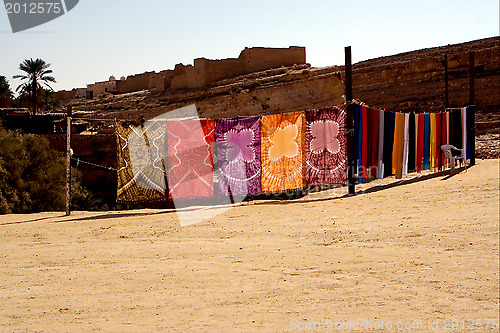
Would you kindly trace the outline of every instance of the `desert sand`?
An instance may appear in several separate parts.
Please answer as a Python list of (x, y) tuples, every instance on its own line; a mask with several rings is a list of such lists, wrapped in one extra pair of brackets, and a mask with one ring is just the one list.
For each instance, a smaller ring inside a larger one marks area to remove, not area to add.
[[(499, 160), (479, 160), (475, 166), (449, 177), (448, 173), (407, 175), (402, 181), (390, 178), (358, 186), (359, 195), (347, 197), (345, 188), (310, 194), (302, 199), (286, 201), (256, 201), (242, 203), (222, 214), (195, 225), (180, 228), (175, 211), (141, 210), (117, 212), (75, 212), (67, 218), (61, 212), (0, 216), (0, 332), (150, 332), (222, 332), (351, 331), (353, 327), (300, 330), (326, 318), (330, 324), (361, 320), (372, 323), (374, 329), (358, 326), (359, 332), (390, 331), (374, 328), (391, 323), (393, 332), (496, 332), (493, 327), (469, 330), (470, 319), (481, 319), (484, 326), (488, 319), (499, 319)], [(444, 329), (448, 319), (457, 319), (458, 329)], [(437, 326), (429, 328), (429, 321)]]

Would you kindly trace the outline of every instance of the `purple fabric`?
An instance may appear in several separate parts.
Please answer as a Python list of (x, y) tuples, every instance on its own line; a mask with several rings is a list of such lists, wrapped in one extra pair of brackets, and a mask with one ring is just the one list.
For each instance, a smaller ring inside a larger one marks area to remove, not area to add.
[(347, 176), (347, 153), (346, 144), (347, 140), (345, 127), (346, 119), (346, 106), (342, 105), (318, 110), (311, 110), (306, 112), (306, 175), (307, 183), (311, 185), (319, 185), (327, 183), (334, 184), (342, 184), (346, 182)]
[(261, 130), (260, 117), (236, 117), (216, 120), (215, 133), (215, 140), (217, 156), (217, 170), (220, 192), (225, 195), (244, 196), (251, 194), (257, 194), (261, 192)]

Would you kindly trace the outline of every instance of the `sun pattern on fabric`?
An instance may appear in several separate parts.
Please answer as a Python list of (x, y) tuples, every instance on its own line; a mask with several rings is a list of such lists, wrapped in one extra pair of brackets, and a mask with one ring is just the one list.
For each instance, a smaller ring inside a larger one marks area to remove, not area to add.
[(255, 158), (255, 153), (253, 147), (251, 146), (254, 139), (254, 133), (249, 129), (243, 129), (239, 131), (237, 129), (233, 129), (225, 134), (225, 140), (229, 145), (230, 147), (227, 151), (226, 157), (229, 163), (235, 163), (241, 161), (243, 161), (247, 163), (251, 163)]
[(334, 184), (341, 184), (346, 182), (347, 178), (346, 170), (347, 166), (347, 139), (345, 127), (346, 106), (340, 106), (314, 110), (306, 111), (306, 179), (308, 184), (313, 185), (318, 185), (327, 183)]
[(276, 192), (295, 189), (303, 187), (305, 183), (305, 160), (304, 156), (305, 134), (305, 117), (303, 112), (294, 112), (296, 113), (281, 114), (265, 116), (262, 119), (262, 141), (261, 145), (262, 159), (262, 190), (269, 192)]
[(165, 134), (166, 130), (165, 123), (149, 122), (136, 124), (116, 123), (116, 129), (117, 133), (118, 179), (117, 200), (121, 202), (162, 200), (166, 199), (166, 190), (165, 165), (164, 161), (165, 155)]
[(183, 120), (181, 121), (168, 121), (167, 126), (168, 150), (168, 167), (169, 197), (176, 199), (213, 196), (213, 163), (211, 143), (214, 142), (214, 120)]
[(260, 124), (260, 117), (236, 117), (232, 118), (216, 120), (215, 132), (215, 136), (217, 156), (217, 165), (219, 188), (222, 194), (227, 196), (232, 195), (245, 196), (249, 194), (256, 194), (261, 192), (261, 185), (260, 181), (261, 171), (260, 145), (261, 141)]
[(339, 141), (337, 137), (339, 133), (339, 125), (333, 121), (328, 120), (326, 121), (315, 121), (310, 124), (312, 137), (311, 144), (311, 150), (313, 154), (321, 154), (325, 152), (325, 150), (333, 154), (338, 153), (340, 149), (340, 145)]
[(299, 133), (298, 127), (294, 123), (293, 125), (289, 125), (284, 128), (275, 128), (269, 139), (271, 143), (271, 147), (269, 149), (269, 158), (273, 160), (273, 161), (277, 161), (284, 157), (291, 158), (295, 158), (298, 154), (299, 148), (297, 142), (295, 142)]

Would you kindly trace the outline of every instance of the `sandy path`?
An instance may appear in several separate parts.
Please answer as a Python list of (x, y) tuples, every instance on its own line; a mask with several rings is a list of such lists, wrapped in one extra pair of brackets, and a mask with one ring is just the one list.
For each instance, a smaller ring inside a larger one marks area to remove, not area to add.
[[(361, 319), (394, 324), (393, 331), (428, 332), (428, 321), (440, 319), (438, 332), (472, 331), (467, 329), (444, 330), (445, 319), (499, 319), (499, 160), (483, 160), (474, 167), (447, 179), (442, 175), (351, 197), (335, 198), (335, 191), (309, 195), (306, 200), (281, 203), (254, 202), (230, 210), (222, 215), (189, 227), (178, 227), (176, 214), (158, 210), (99, 213), (76, 212), (69, 218), (59, 213), (0, 216), (0, 331), (40, 332), (65, 331), (142, 332), (146, 331), (245, 332), (283, 332), (308, 322), (328, 319), (337, 322)], [(375, 189), (395, 183), (395, 179), (383, 179), (364, 187)], [(415, 329), (395, 329), (399, 322), (415, 322)], [(310, 200), (330, 196), (332, 200)], [(357, 331), (373, 331), (360, 326)], [(472, 332), (496, 332), (476, 329)], [(317, 330), (308, 331), (346, 331), (348, 330)]]

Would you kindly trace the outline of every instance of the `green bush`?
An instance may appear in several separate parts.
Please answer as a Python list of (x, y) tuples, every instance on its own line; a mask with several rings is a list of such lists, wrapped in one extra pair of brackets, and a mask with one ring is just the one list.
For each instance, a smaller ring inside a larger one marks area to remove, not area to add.
[[(21, 135), (0, 129), (0, 214), (19, 213), (29, 213), (45, 211), (65, 210), (65, 163), (64, 154), (50, 149), (48, 141), (44, 138), (33, 135)], [(73, 181), (74, 199), (73, 207), (77, 209), (93, 208), (96, 204), (90, 193), (80, 186), (79, 181)]]

